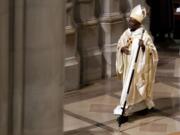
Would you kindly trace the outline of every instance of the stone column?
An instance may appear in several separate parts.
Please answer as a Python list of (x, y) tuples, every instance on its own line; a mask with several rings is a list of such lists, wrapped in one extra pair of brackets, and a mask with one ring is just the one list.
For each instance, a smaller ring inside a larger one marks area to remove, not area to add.
[(65, 27), (64, 23), (65, 11), (65, 1), (61, 0), (25, 0), (25, 34), (24, 49), (25, 53), (24, 64), (24, 104), (23, 135), (63, 135), (63, 103), (64, 81), (64, 43), (64, 35)]
[(76, 3), (76, 20), (78, 24), (78, 43), (80, 52), (81, 62), (81, 83), (84, 84), (88, 83), (97, 79), (100, 79), (102, 76), (102, 54), (99, 48), (99, 32), (98, 21), (95, 15), (95, 1), (97, 0), (77, 0)]
[(8, 135), (8, 128), (9, 114), (8, 110), (9, 106), (9, 1), (7, 0), (1, 0), (0, 3), (0, 135)]
[(63, 104), (64, 82), (64, 61), (65, 29), (64, 19), (65, 15), (65, 5), (64, 1), (54, 0), (49, 1), (39, 0), (16, 0), (15, 3), (14, 28), (14, 40), (13, 65), (13, 107), (13, 117), (12, 121), (13, 125), (13, 135), (63, 135)]
[(119, 38), (121, 34), (122, 34), (126, 27), (125, 24), (125, 19), (122, 17), (124, 17), (120, 11), (121, 10), (120, 7), (121, 1), (119, 0), (100, 0), (101, 10), (101, 16), (100, 20), (101, 30), (100, 35), (101, 33), (101, 42), (103, 53), (103, 59), (104, 73), (104, 77), (109, 78), (115, 75), (116, 74), (115, 69), (116, 51), (116, 46)]
[(18, 0), (14, 1), (14, 8), (11, 14), (12, 14), (11, 22), (13, 26), (11, 30), (11, 33), (13, 33), (13, 49), (14, 47), (12, 54), (12, 61), (11, 65), (13, 72), (12, 71), (13, 74), (11, 79), (13, 83), (13, 87), (12, 89), (13, 93), (12, 106), (13, 110), (12, 117), (12, 135), (23, 135), (22, 130), (23, 132), (23, 123), (24, 119), (23, 115), (24, 111), (24, 91), (25, 83), (24, 85), (25, 79), (24, 81), (25, 71), (24, 67), (25, 53), (24, 51), (25, 47), (25, 42), (24, 44), (25, 38), (25, 22), (24, 18), (25, 14), (25, 9), (24, 4), (25, 4), (24, 0)]
[(65, 47), (66, 46), (65, 71), (65, 87), (66, 91), (69, 90), (78, 89), (80, 84), (80, 61), (79, 54), (77, 48), (77, 32), (74, 20), (74, 0), (66, 0), (66, 43)]

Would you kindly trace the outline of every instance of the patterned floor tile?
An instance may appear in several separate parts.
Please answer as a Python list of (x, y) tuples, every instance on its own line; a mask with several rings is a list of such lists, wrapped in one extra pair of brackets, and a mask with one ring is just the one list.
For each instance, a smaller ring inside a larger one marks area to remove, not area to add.
[(87, 122), (81, 120), (77, 118), (75, 118), (71, 116), (64, 114), (64, 130), (65, 132), (68, 131), (74, 130), (82, 128), (89, 126), (91, 126), (91, 124)]
[(180, 130), (180, 122), (178, 122), (172, 119), (168, 118), (160, 120), (159, 120), (152, 122), (148, 124), (145, 124), (135, 128), (130, 129), (124, 132), (134, 135), (139, 135), (141, 134), (150, 135), (154, 134), (152, 135), (167, 135), (173, 132), (178, 131)]
[(180, 71), (180, 57), (172, 52), (159, 52), (159, 62), (156, 77), (156, 82), (154, 85), (154, 92), (155, 111), (142, 116), (134, 114), (130, 116), (128, 122), (122, 124), (119, 129), (118, 125), (116, 121), (116, 117), (112, 113), (114, 108), (119, 102), (122, 86), (122, 82), (113, 78), (109, 80), (102, 80), (95, 83), (89, 86), (87, 86), (78, 91), (66, 93), (64, 101), (65, 101), (64, 110), (64, 134), (67, 135), (180, 135)]

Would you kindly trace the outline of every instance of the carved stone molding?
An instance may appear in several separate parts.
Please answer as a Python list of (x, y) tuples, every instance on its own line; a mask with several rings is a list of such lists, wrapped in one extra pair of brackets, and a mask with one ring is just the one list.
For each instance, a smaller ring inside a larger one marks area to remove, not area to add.
[(109, 22), (113, 21), (111, 22), (116, 21), (122, 19), (122, 15), (120, 9), (120, 0), (100, 0), (101, 10), (101, 16), (100, 21), (103, 22)]
[(67, 0), (66, 7), (66, 25), (65, 29), (66, 33), (66, 39), (65, 52), (66, 50), (65, 57), (65, 89), (66, 91), (70, 90), (77, 89), (79, 88), (80, 80), (80, 60), (77, 48), (77, 30), (76, 25), (74, 19), (74, 7), (75, 5), (74, 0)]
[(99, 48), (99, 29), (98, 20), (96, 17), (96, 12), (95, 14), (96, 6), (96, 0), (78, 0), (76, 3), (76, 11), (75, 9), (76, 15), (76, 20), (78, 24), (78, 47), (80, 52), (81, 64), (81, 84), (83, 85), (95, 80), (100, 79), (101, 79), (102, 75), (102, 54)]
[(77, 2), (83, 4), (81, 3), (85, 4), (88, 4), (94, 1), (90, 0), (77, 0)]
[(115, 69), (116, 51), (117, 41), (118, 43), (119, 38), (123, 32), (126, 28), (126, 24), (125, 21), (121, 20), (117, 20), (119, 21), (109, 22), (101, 22), (101, 42), (103, 55), (103, 65), (104, 71), (103, 76), (106, 78), (110, 78), (116, 74)]
[(114, 74), (115, 76), (115, 68), (116, 50), (116, 46), (119, 38), (125, 28), (125, 19), (124, 15), (121, 10), (121, 0), (100, 0), (101, 9), (100, 26), (100, 35), (101, 33), (100, 43), (102, 48), (103, 56), (103, 67), (104, 71), (103, 76), (106, 78), (111, 78)]
[(72, 0), (67, 0), (66, 7), (66, 21), (65, 19), (66, 23), (66, 28), (68, 31), (71, 27), (73, 30), (75, 26), (74, 17), (74, 1)]
[(90, 22), (87, 24), (91, 23), (91, 20), (97, 20), (95, 14), (95, 0), (78, 0), (76, 1), (76, 5), (75, 14), (76, 22), (82, 24), (88, 22)]

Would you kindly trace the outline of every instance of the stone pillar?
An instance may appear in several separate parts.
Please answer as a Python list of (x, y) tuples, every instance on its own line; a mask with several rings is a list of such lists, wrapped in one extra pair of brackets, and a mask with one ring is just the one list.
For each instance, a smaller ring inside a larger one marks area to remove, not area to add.
[(23, 117), (24, 115), (23, 124), (23, 135), (63, 135), (63, 103), (64, 81), (64, 43), (64, 35), (65, 27), (64, 23), (65, 11), (65, 1), (61, 0), (52, 0), (48, 1), (44, 0), (25, 0), (25, 25), (24, 58), (24, 102)]
[(120, 7), (121, 1), (119, 0), (102, 0), (100, 1), (101, 9), (101, 16), (100, 20), (101, 30), (100, 35), (101, 33), (101, 42), (103, 53), (103, 59), (104, 73), (104, 77), (109, 78), (115, 75), (116, 74), (115, 69), (116, 52), (116, 48), (118, 40), (121, 35), (125, 29), (126, 27), (125, 18), (124, 20), (122, 13), (119, 11), (121, 10)]
[(74, 21), (74, 0), (66, 0), (66, 46), (65, 44), (66, 48), (65, 69), (65, 87), (66, 91), (69, 90), (78, 89), (80, 84), (80, 61), (79, 54), (77, 48), (77, 32)]
[(81, 83), (84, 84), (85, 84), (97, 79), (101, 79), (102, 75), (102, 54), (99, 48), (99, 32), (98, 21), (96, 17), (95, 16), (95, 1), (97, 0), (77, 0), (76, 3), (76, 20), (78, 24), (78, 43), (80, 52), (81, 62)]
[(14, 26), (12, 31), (14, 32), (14, 47), (12, 55), (13, 60), (11, 64), (13, 68), (13, 74), (11, 79), (13, 82), (13, 93), (12, 100), (13, 108), (12, 119), (11, 123), (13, 128), (12, 135), (63, 135), (63, 104), (64, 82), (64, 61), (65, 29), (64, 19), (65, 15), (65, 5), (64, 1), (54, 0), (48, 1), (38, 0), (16, 0), (14, 4), (15, 8), (14, 17)]
[(13, 93), (12, 106), (13, 110), (12, 117), (12, 135), (23, 135), (23, 123), (24, 119), (23, 115), (24, 111), (24, 91), (25, 83), (24, 85), (25, 80), (24, 76), (25, 76), (24, 62), (25, 58), (25, 50), (24, 52), (25, 46), (25, 42), (24, 44), (25, 38), (25, 23), (24, 19), (25, 13), (25, 9), (24, 4), (25, 4), (24, 0), (18, 0), (14, 1), (14, 8), (11, 14), (12, 14), (11, 22), (13, 26), (11, 30), (11, 33), (13, 33), (13, 48), (14, 48), (12, 52), (12, 60), (11, 67), (13, 71), (13, 74), (11, 79), (13, 83), (13, 87), (12, 89)]
[(0, 3), (0, 135), (8, 135), (8, 128), (9, 114), (8, 110), (9, 106), (9, 47), (8, 49), (9, 45), (9, 1), (7, 0), (1, 0)]

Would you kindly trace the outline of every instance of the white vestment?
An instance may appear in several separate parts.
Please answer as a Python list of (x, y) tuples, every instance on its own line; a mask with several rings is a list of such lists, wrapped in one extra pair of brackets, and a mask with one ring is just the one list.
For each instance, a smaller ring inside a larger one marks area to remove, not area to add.
[[(126, 114), (128, 115), (136, 111), (138, 111), (147, 108), (151, 108), (154, 106), (153, 99), (152, 91), (153, 85), (155, 78), (155, 74), (158, 60), (158, 56), (157, 51), (154, 45), (152, 40), (147, 31), (145, 31), (142, 39), (145, 46), (145, 51), (143, 52), (141, 48), (138, 57), (137, 63), (135, 66), (135, 70), (131, 85), (129, 94), (127, 100), (126, 110)], [(144, 27), (140, 27), (140, 28), (133, 32), (131, 32), (129, 28), (123, 33), (118, 42), (117, 48), (116, 61), (116, 70), (118, 77), (122, 78), (123, 80), (123, 88), (125, 83), (127, 76), (128, 71), (129, 73), (129, 68), (131, 60), (133, 56), (134, 51), (133, 51), (135, 46), (134, 41), (137, 40), (141, 39)], [(129, 47), (130, 55), (126, 55), (126, 54), (121, 52), (121, 49), (123, 46), (127, 46), (127, 41), (128, 39), (132, 39), (132, 43)], [(122, 91), (121, 98), (125, 98), (125, 93), (124, 95)], [(122, 100), (120, 100), (120, 106), (122, 107), (123, 105)]]

